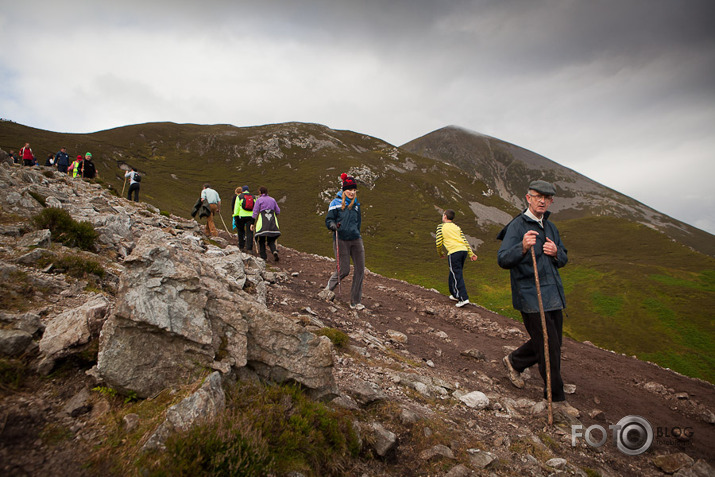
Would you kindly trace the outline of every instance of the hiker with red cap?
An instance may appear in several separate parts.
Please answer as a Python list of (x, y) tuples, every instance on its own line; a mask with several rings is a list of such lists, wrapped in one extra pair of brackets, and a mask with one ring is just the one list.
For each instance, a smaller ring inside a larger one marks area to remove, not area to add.
[(361, 213), (360, 204), (357, 199), (357, 185), (355, 179), (344, 172), (341, 176), (342, 190), (338, 191), (337, 196), (331, 201), (325, 221), (326, 227), (334, 233), (334, 246), (338, 268), (329, 279), (326, 289), (331, 291), (350, 273), (350, 259), (352, 258), (354, 269), (350, 300), (350, 308), (360, 310), (366, 308), (362, 304), (362, 288), (365, 265), (365, 256), (363, 243), (360, 232), (361, 222)]
[(68, 169), (67, 174), (75, 178), (79, 175), (81, 178), (83, 170), (83, 155), (77, 155), (76, 160), (72, 163)]

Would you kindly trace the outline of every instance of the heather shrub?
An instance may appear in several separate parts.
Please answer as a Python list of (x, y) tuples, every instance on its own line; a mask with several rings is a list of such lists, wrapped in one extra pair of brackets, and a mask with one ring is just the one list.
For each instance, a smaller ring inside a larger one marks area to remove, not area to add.
[(40, 213), (33, 217), (33, 223), (40, 229), (50, 229), (53, 240), (60, 242), (70, 247), (78, 247), (84, 250), (92, 250), (98, 234), (91, 223), (85, 221), (79, 222), (75, 221), (67, 211), (63, 209), (55, 208), (44, 208)]

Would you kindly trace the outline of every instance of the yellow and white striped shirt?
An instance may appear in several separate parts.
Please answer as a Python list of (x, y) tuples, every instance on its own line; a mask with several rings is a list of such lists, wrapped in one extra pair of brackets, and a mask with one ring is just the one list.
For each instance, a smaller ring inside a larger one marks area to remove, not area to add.
[(467, 251), (470, 258), (475, 255), (465, 237), (460, 227), (452, 222), (446, 222), (438, 225), (436, 233), (436, 242), (437, 252), (442, 256), (442, 247), (446, 248), (448, 255), (459, 251)]

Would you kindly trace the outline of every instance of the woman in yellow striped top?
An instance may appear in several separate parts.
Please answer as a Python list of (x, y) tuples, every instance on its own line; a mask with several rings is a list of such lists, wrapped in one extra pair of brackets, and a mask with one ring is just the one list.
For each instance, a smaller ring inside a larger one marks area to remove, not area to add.
[(473, 252), (460, 227), (453, 222), (456, 213), (452, 209), (447, 209), (443, 214), (442, 219), (442, 223), (438, 225), (436, 233), (436, 243), (437, 251), (440, 257), (444, 258), (443, 247), (447, 250), (449, 269), (448, 284), (450, 293), (450, 299), (457, 301), (456, 306), (461, 307), (470, 303), (463, 277), (463, 267), (468, 255), (471, 261), (477, 261), (477, 255)]

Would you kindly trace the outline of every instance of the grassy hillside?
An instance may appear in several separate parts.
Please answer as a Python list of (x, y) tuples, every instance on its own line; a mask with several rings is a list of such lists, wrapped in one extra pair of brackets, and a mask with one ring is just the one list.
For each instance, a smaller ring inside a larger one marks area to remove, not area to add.
[[(264, 184), (281, 205), (281, 243), (299, 250), (326, 256), (332, 255), (331, 236), (323, 224), (327, 204), (338, 189), (340, 172), (356, 175), (360, 186), (358, 196), (363, 205), (363, 231), (368, 269), (386, 276), (399, 278), (447, 293), (447, 264), (434, 251), (434, 232), (444, 208), (457, 210), (457, 222), (478, 246), (479, 261), (466, 265), (465, 276), (472, 301), (518, 320), (518, 313), (512, 310), (508, 271), (498, 268), (495, 257), (500, 243), (494, 238), (502, 226), (475, 216), (470, 203), (514, 216), (520, 210), (497, 195), (485, 195), (488, 186), (452, 165), (405, 152), (377, 139), (348, 131), (335, 131), (319, 125), (294, 123), (246, 128), (159, 123), (130, 126), (91, 134), (61, 134), (0, 122), (0, 149), (18, 149), (28, 140), (39, 159), (65, 145), (71, 155), (92, 151), (100, 174), (100, 182), (121, 192), (124, 179), (120, 165), (135, 166), (143, 175), (140, 199), (187, 218), (204, 182), (210, 182), (223, 198), (222, 216), (230, 229), (230, 203), (235, 188), (246, 184), (253, 190)], [(679, 244), (661, 233), (627, 220), (607, 216), (580, 218), (554, 213), (553, 218), (569, 251), (570, 263), (562, 272), (569, 308), (564, 330), (571, 337), (655, 362), (688, 375), (715, 382), (714, 349), (715, 259)]]

